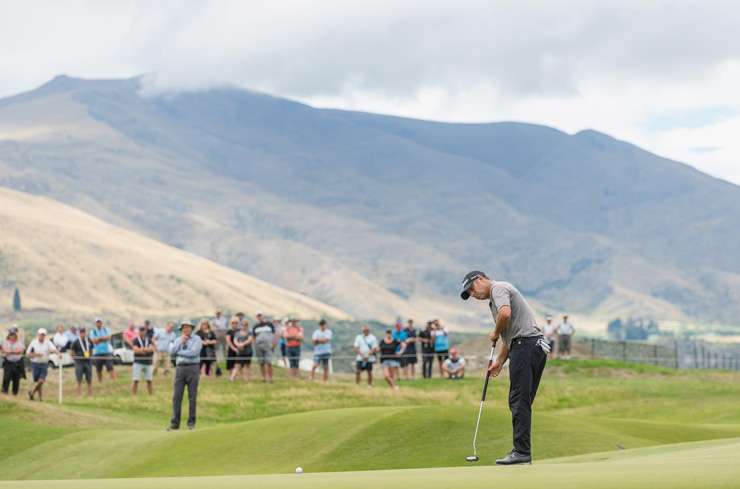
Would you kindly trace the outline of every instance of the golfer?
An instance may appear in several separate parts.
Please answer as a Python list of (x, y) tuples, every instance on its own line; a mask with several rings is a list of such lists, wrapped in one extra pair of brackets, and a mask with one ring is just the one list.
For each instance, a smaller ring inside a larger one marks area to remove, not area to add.
[(200, 337), (193, 334), (194, 324), (186, 321), (180, 325), (181, 336), (173, 344), (170, 352), (176, 363), (176, 368), (173, 395), (173, 414), (168, 430), (178, 430), (180, 425), (181, 408), (185, 386), (188, 388), (189, 414), (187, 425), (190, 430), (195, 429), (197, 392), (200, 374), (200, 355), (202, 347), (202, 341)]
[(509, 396), (509, 406), (512, 414), (513, 434), (513, 450), (503, 458), (496, 460), (496, 464), (507, 465), (531, 463), (531, 407), (534, 400), (549, 351), (549, 346), (536, 322), (534, 313), (520, 292), (510, 283), (499, 281), (492, 281), (481, 271), (472, 271), (465, 276), (462, 283), (461, 299), (466, 300), (471, 296), (479, 300), (487, 300), (496, 325), (490, 335), (490, 341), (495, 342), (502, 338), (501, 345), (489, 368), (489, 373), (495, 377), (499, 374), (505, 361), (509, 358), (510, 389)]

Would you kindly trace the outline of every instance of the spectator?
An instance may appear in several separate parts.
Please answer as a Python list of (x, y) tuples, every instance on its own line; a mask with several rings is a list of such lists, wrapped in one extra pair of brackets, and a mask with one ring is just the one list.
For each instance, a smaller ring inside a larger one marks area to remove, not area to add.
[(561, 358), (569, 359), (571, 352), (571, 344), (572, 336), (575, 332), (575, 329), (569, 321), (568, 322), (569, 316), (564, 314), (563, 318), (563, 322), (558, 326), (557, 330), (558, 334), (559, 356)]
[(407, 333), (403, 327), (401, 319), (399, 318), (396, 323), (392, 332), (393, 339), (397, 341), (399, 345), (397, 351), (399, 355), (399, 365), (403, 366), (402, 359), (400, 354), (401, 350), (405, 345), (407, 338)]
[(216, 331), (214, 331), (217, 335), (220, 333), (225, 334), (227, 329), (227, 325), (226, 318), (222, 314), (222, 310), (215, 310), (215, 317), (211, 319), (210, 324), (211, 322), (212, 328)]
[(210, 321), (212, 331), (214, 332), (217, 342), (214, 348), (214, 357), (217, 361), (217, 370), (216, 374), (220, 376), (220, 368), (218, 364), (224, 357), (228, 357), (229, 347), (226, 341), (226, 335), (230, 326), (230, 322), (227, 322), (226, 317), (224, 317), (221, 310), (216, 310), (215, 315)]
[(288, 325), (289, 318), (285, 318), (282, 320), (277, 319), (273, 320), (273, 325), (275, 328), (275, 333), (278, 338), (278, 345), (281, 357), (281, 362), (284, 368), (288, 368), (287, 351), (287, 346), (286, 341), (284, 337), (284, 327)]
[(167, 322), (164, 329), (160, 328), (155, 330), (154, 336), (154, 340), (156, 347), (155, 364), (153, 374), (156, 375), (161, 367), (165, 375), (169, 375), (171, 361), (169, 352), (176, 339), (176, 335), (174, 331), (174, 322)]
[(170, 352), (176, 363), (176, 368), (173, 392), (173, 414), (167, 431), (178, 430), (180, 426), (182, 401), (185, 388), (187, 385), (189, 404), (189, 415), (187, 423), (189, 429), (194, 429), (196, 422), (197, 395), (200, 373), (199, 365), (202, 342), (199, 336), (193, 334), (194, 325), (189, 320), (180, 324), (181, 337), (175, 341)]
[(449, 339), (447, 330), (436, 318), (434, 321), (435, 329), (433, 330), (434, 346), (434, 350), (437, 357), (440, 376), (443, 376), (442, 365), (447, 360), (449, 352)]
[(254, 351), (256, 359), (259, 363), (263, 382), (272, 383), (273, 381), (272, 356), (273, 350), (277, 342), (277, 338), (273, 324), (265, 320), (261, 313), (257, 313), (258, 322), (254, 327), (252, 332), (254, 340)]
[(299, 378), (299, 368), (301, 353), (301, 347), (304, 336), (304, 331), (297, 319), (293, 319), (289, 321), (288, 325), (285, 329), (284, 336), (286, 341), (287, 353), (289, 364), (291, 377), (295, 379)]
[(270, 322), (264, 316), (262, 312), (257, 312), (256, 315), (257, 324), (264, 323)]
[(383, 368), (384, 377), (389, 386), (394, 389), (398, 388), (397, 382), (398, 370), (400, 366), (399, 355), (403, 353), (401, 343), (393, 337), (393, 333), (391, 329), (387, 330), (384, 338), (380, 343), (379, 347), (381, 364)]
[(236, 377), (238, 372), (241, 371), (243, 380), (249, 383), (251, 376), (251, 359), (253, 354), (253, 350), (252, 346), (254, 339), (249, 330), (249, 323), (245, 319), (241, 324), (239, 329), (233, 334), (232, 340), (235, 350), (234, 365), (230, 375), (230, 380), (233, 381)]
[(69, 339), (65, 332), (65, 328), (63, 324), (59, 323), (56, 328), (56, 332), (52, 338), (52, 342), (59, 352), (64, 352), (67, 348), (69, 343)]
[(363, 371), (367, 372), (368, 382), (368, 387), (372, 387), (372, 383), (373, 379), (372, 375), (373, 365), (376, 359), (375, 355), (379, 348), (378, 340), (375, 336), (371, 334), (368, 325), (362, 325), (361, 334), (357, 335), (354, 342), (354, 349), (357, 355), (356, 360), (356, 382), (359, 386), (361, 379), (361, 374)]
[(76, 326), (72, 326), (65, 332), (65, 336), (66, 336), (68, 341), (67, 344), (67, 348), (71, 348), (71, 347), (78, 338), (79, 337), (78, 333), (78, 329)]
[(132, 386), (132, 395), (137, 395), (138, 385), (142, 377), (143, 377), (147, 384), (147, 391), (149, 395), (153, 395), (153, 358), (156, 347), (153, 341), (148, 335), (148, 330), (146, 326), (140, 326), (138, 336), (132, 342), (132, 348), (134, 352), (134, 362), (132, 370), (132, 375), (133, 379)]
[(311, 380), (314, 380), (315, 372), (320, 365), (323, 371), (323, 381), (327, 382), (329, 378), (329, 364), (332, 353), (332, 348), (331, 344), (333, 333), (329, 328), (326, 320), (322, 319), (319, 322), (319, 329), (313, 332), (312, 337), (314, 362), (312, 367), (311, 376)]
[(25, 378), (25, 368), (23, 362), (25, 347), (23, 343), (18, 337), (18, 328), (14, 326), (9, 328), (6, 338), (1, 345), (0, 350), (4, 359), (3, 368), (2, 393), (7, 394), (12, 385), (12, 395), (17, 396), (19, 391), (21, 378)]
[(135, 325), (133, 321), (129, 321), (127, 328), (122, 334), (123, 338), (125, 344), (128, 349), (132, 349), (132, 343), (134, 339), (138, 336)]
[(201, 374), (210, 377), (212, 372), (212, 366), (215, 361), (215, 348), (217, 343), (216, 334), (212, 331), (210, 323), (207, 319), (202, 319), (199, 324), (199, 329), (196, 334), (201, 340), (202, 345), (200, 362)]
[(455, 380), (464, 378), (465, 370), (465, 361), (463, 357), (459, 356), (458, 349), (454, 347), (450, 349), (450, 356), (443, 364), (443, 372), (446, 378)]
[(547, 357), (552, 358), (555, 354), (555, 344), (557, 332), (557, 328), (552, 321), (552, 316), (548, 315), (546, 317), (546, 323), (544, 327), (544, 335), (545, 339), (548, 343), (550, 351)]
[(415, 328), (413, 319), (408, 319), (406, 328), (404, 329), (406, 338), (404, 347), (405, 347), (404, 353), (401, 358), (401, 365), (404, 377), (407, 380), (415, 380), (415, 366), (417, 363), (417, 348), (418, 336)]
[(28, 393), (29, 400), (33, 401), (37, 392), (39, 397), (39, 401), (43, 401), (43, 385), (47, 377), (50, 353), (59, 353), (53, 342), (47, 339), (47, 332), (45, 328), (40, 328), (37, 333), (37, 338), (31, 342), (26, 352), (27, 355), (30, 359), (32, 367), (32, 375), (34, 386)]
[(234, 378), (232, 370), (234, 369), (235, 364), (235, 360), (238, 355), (238, 350), (234, 342), (234, 335), (239, 332), (241, 324), (244, 324), (236, 317), (232, 317), (229, 323), (229, 328), (226, 333), (225, 337), (226, 349), (226, 368), (230, 375), (230, 381)]
[(155, 329), (153, 325), (150, 320), (146, 319), (144, 322), (144, 325), (146, 333), (147, 338), (151, 340), (153, 340), (155, 333)]
[(82, 396), (82, 382), (85, 381), (87, 386), (87, 397), (92, 396), (92, 355), (94, 346), (87, 336), (86, 328), (81, 327), (78, 332), (78, 338), (74, 341), (70, 347), (75, 367), (76, 389), (78, 398)]
[(112, 358), (113, 349), (111, 343), (111, 333), (108, 327), (104, 327), (102, 319), (96, 317), (95, 326), (90, 333), (90, 339), (94, 345), (93, 352), (93, 363), (97, 373), (98, 381), (102, 382), (103, 378), (102, 371), (104, 366), (110, 376), (111, 380), (116, 380), (116, 376), (113, 365), (113, 356)]
[(423, 378), (431, 378), (433, 369), (434, 352), (433, 321), (428, 321), (425, 329), (419, 333), (419, 340), (421, 344)]

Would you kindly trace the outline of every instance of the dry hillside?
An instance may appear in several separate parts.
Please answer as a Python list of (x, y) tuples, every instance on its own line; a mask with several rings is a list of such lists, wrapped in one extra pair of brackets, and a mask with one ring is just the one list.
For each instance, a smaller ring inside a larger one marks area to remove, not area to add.
[(189, 253), (104, 222), (79, 210), (49, 199), (7, 189), (0, 188), (0, 288), (2, 295), (9, 298), (16, 283), (22, 292), (24, 307), (88, 314), (110, 312), (131, 314), (168, 315), (210, 313), (216, 307), (239, 309), (252, 313), (260, 309), (275, 314), (295, 314), (306, 318), (324, 316), (347, 318), (347, 313), (300, 294), (283, 289)]

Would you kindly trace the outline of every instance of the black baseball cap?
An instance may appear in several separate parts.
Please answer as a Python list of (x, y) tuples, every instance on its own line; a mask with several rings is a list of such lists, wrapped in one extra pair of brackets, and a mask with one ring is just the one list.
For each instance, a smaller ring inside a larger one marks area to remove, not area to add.
[(462, 282), (462, 286), (460, 296), (463, 300), (467, 300), (470, 296), (469, 290), (473, 283), (476, 279), (481, 277), (488, 278), (484, 272), (478, 271), (472, 271), (466, 274)]

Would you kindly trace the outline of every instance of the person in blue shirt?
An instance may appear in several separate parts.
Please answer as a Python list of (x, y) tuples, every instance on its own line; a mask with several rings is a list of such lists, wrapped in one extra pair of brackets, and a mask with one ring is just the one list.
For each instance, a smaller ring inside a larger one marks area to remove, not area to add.
[(446, 328), (441, 324), (439, 320), (435, 319), (434, 322), (433, 336), (434, 340), (434, 350), (438, 360), (440, 377), (444, 377), (443, 365), (449, 356), (449, 337)]
[(109, 328), (104, 326), (102, 319), (96, 317), (95, 326), (90, 332), (89, 336), (94, 346), (93, 351), (93, 364), (97, 373), (98, 381), (102, 383), (103, 377), (102, 371), (104, 367), (110, 376), (111, 380), (116, 380), (116, 376), (113, 364), (113, 349), (111, 343), (111, 332)]
[(173, 394), (173, 413), (168, 430), (179, 430), (180, 424), (182, 402), (186, 385), (188, 390), (189, 409), (187, 425), (190, 430), (195, 429), (196, 417), (197, 395), (200, 373), (200, 357), (202, 346), (202, 341), (200, 337), (193, 334), (194, 324), (186, 320), (180, 326), (181, 336), (171, 345), (170, 354), (175, 360), (176, 367)]
[(407, 331), (403, 329), (402, 325), (399, 321), (395, 324), (395, 328), (392, 332), (392, 339), (400, 343), (397, 349), (397, 352), (400, 353), (402, 345), (407, 341), (408, 335)]
[(176, 334), (174, 331), (174, 322), (167, 322), (165, 328), (156, 329), (154, 335), (154, 339), (157, 351), (155, 357), (154, 375), (156, 376), (159, 370), (162, 369), (165, 375), (169, 375), (171, 362), (170, 357), (170, 350), (176, 339)]
[(71, 346), (79, 337), (78, 332), (78, 328), (75, 326), (71, 326), (65, 333), (66, 338), (67, 336), (68, 342), (68, 346), (71, 347)]

